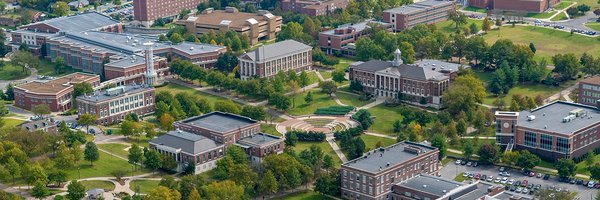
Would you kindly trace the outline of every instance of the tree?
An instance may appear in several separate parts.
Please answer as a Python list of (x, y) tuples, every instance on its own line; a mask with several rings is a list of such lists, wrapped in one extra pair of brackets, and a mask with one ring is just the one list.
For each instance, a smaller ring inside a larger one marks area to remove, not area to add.
[(319, 87), (320, 87), (322, 91), (330, 96), (337, 91), (337, 86), (334, 82), (330, 81), (319, 82)]
[(240, 105), (236, 103), (229, 99), (230, 100), (225, 100), (217, 101), (214, 106), (215, 110), (223, 112), (231, 113), (236, 114), (240, 114), (242, 109)]
[(456, 31), (459, 32), (460, 30), (459, 28), (466, 24), (467, 22), (467, 16), (461, 12), (455, 11), (451, 11), (450, 13), (449, 11), (448, 19), (450, 19), (455, 25)]
[(54, 69), (56, 74), (60, 74), (63, 68), (67, 67), (65, 59), (62, 57), (57, 57), (55, 61), (55, 67)]
[(180, 43), (184, 41), (184, 38), (178, 33), (173, 33), (169, 38), (170, 41), (176, 44)]
[(308, 92), (304, 99), (307, 104), (310, 104), (313, 100), (313, 96), (311, 91), (308, 91)]
[(497, 146), (493, 144), (485, 143), (487, 144), (483, 144), (479, 149), (478, 154), (480, 156), (479, 161), (483, 164), (494, 164), (499, 158), (499, 150)]
[(188, 9), (184, 9), (180, 11), (178, 18), (181, 19), (185, 19), (183, 18), (192, 12)]
[(166, 130), (174, 130), (173, 123), (175, 120), (169, 113), (164, 113), (164, 114), (160, 116), (159, 121), (161, 127)]
[(74, 99), (79, 96), (91, 93), (94, 91), (90, 83), (86, 82), (82, 82), (74, 85), (74, 89), (73, 96)]
[(65, 16), (69, 13), (68, 12), (70, 9), (69, 5), (65, 2), (61, 1), (58, 1), (52, 5), (53, 14), (57, 15), (58, 16)]
[(298, 84), (303, 88), (309, 85), (310, 78), (309, 78), (307, 73), (304, 69), (300, 74), (299, 77)]
[(238, 60), (237, 56), (233, 53), (229, 51), (225, 53), (220, 55), (217, 60), (216, 66), (218, 70), (226, 74), (232, 72), (233, 69), (237, 66), (238, 66)]
[(306, 44), (310, 44), (313, 43), (314, 38), (308, 34), (303, 32), (303, 26), (296, 22), (290, 22), (285, 25), (277, 36), (277, 41), (282, 41), (290, 39), (298, 41)]
[(266, 195), (275, 194), (278, 190), (278, 184), (276, 179), (272, 171), (268, 170), (262, 177), (260, 181), (258, 183), (258, 190), (259, 194)]
[(477, 24), (473, 23), (472, 22), (469, 28), (471, 34), (477, 34), (479, 31), (479, 26), (478, 28)]
[(491, 30), (492, 23), (489, 17), (487, 17), (483, 20), (482, 27), (481, 29), (485, 32), (487, 33), (490, 29)]
[[(187, 200), (201, 200), (200, 194), (199, 193), (197, 189), (195, 188), (193, 188), (190, 193), (186, 199)], [(251, 4), (246, 4), (249, 5), (253, 5)]]
[(21, 166), (17, 163), (13, 157), (9, 157), (7, 162), (6, 165), (7, 170), (9, 171), (12, 178), (12, 182), (14, 186), (15, 180), (15, 178), (21, 176)]
[(531, 50), (534, 54), (537, 50), (533, 42), (532, 41), (529, 45), (530, 50)]
[(38, 199), (44, 199), (48, 196), (50, 195), (49, 189), (46, 186), (43, 182), (39, 181), (37, 181), (31, 191), (31, 196), (32, 196)]
[(596, 180), (600, 180), (600, 165), (598, 164), (594, 164), (596, 165), (590, 165), (588, 168), (589, 171), (591, 176), (590, 177), (591, 179)]
[(442, 159), (446, 154), (447, 145), (446, 138), (443, 134), (439, 133), (438, 133), (434, 135), (431, 144), (431, 146), (435, 147), (439, 149), (439, 159)]
[(84, 159), (90, 162), (90, 163), (93, 167), (93, 162), (99, 160), (100, 155), (97, 147), (95, 143), (93, 142), (88, 142), (85, 146), (84, 155)]
[(51, 112), (51, 111), (48, 105), (48, 104), (38, 104), (33, 107), (31, 111), (33, 112), (35, 116), (42, 117), (42, 119), (45, 115), (49, 115)]
[(373, 120), (369, 111), (365, 109), (361, 109), (352, 116), (352, 120), (353, 119), (360, 123), (361, 127), (363, 130), (367, 130), (373, 123)]
[(473, 154), (475, 150), (473, 144), (472, 140), (467, 140), (469, 139), (465, 140), (464, 141), (462, 145), (463, 149), (463, 155), (465, 158), (465, 159), (469, 160), (469, 159)]
[(150, 191), (144, 198), (144, 200), (179, 200), (181, 199), (181, 195), (178, 191), (173, 189), (169, 189), (168, 187), (160, 186)]
[(245, 6), (244, 11), (248, 13), (255, 13), (257, 12), (257, 8), (252, 4), (251, 3), (247, 3)]
[(572, 78), (578, 73), (580, 68), (581, 68), (581, 65), (575, 55), (571, 53), (567, 54), (559, 54), (552, 56), (552, 60), (555, 65), (555, 67), (552, 71), (560, 74), (565, 78)]
[(287, 110), (291, 105), (291, 99), (283, 94), (277, 93), (277, 94), (272, 94), (268, 101), (269, 104), (274, 106), (279, 109), (283, 110)]
[(340, 83), (346, 80), (345, 75), (345, 73), (343, 69), (337, 69), (332, 72), (332, 80), (338, 83)]
[[(477, 108), (477, 104), (482, 102), (487, 95), (486, 90), (481, 81), (477, 78), (472, 75), (465, 75), (463, 76), (459, 76), (455, 81), (450, 87), (448, 91), (443, 95), (443, 99), (445, 99), (445, 104), (448, 105), (448, 109), (451, 114), (457, 114), (461, 111), (468, 112), (466, 113), (472, 112)], [(460, 135), (460, 128), (459, 133)]]
[(121, 130), (121, 134), (122, 134), (128, 137), (132, 136), (136, 136), (142, 132), (142, 128), (139, 122), (128, 120), (127, 119), (123, 121), (120, 126)]
[(224, 181), (219, 181), (213, 182), (203, 187), (203, 193), (206, 199), (210, 200), (233, 199), (246, 199), (244, 190), (244, 186), (238, 185), (234, 182), (229, 180)]
[(588, 166), (591, 166), (595, 164), (595, 157), (596, 155), (594, 151), (592, 150), (591, 150), (587, 153), (585, 161)]
[(138, 163), (141, 163), (143, 159), (143, 152), (141, 148), (136, 144), (134, 142), (128, 151), (128, 162), (133, 165), (135, 172)]
[(577, 6), (577, 10), (583, 14), (584, 14), (589, 11), (590, 11), (591, 7), (585, 4), (581, 4)]
[(600, 8), (598, 8), (593, 11), (593, 12), (596, 16), (600, 16)]
[(10, 101), (14, 100), (14, 86), (10, 83), (9, 83), (6, 88), (5, 95), (6, 95), (6, 99), (4, 99)]
[(70, 200), (79, 200), (83, 199), (86, 195), (85, 186), (80, 183), (76, 180), (73, 180), (69, 185), (67, 188), (68, 188), (66, 197)]
[(576, 167), (576, 165), (572, 159), (568, 159), (562, 158), (564, 159), (559, 159), (558, 162), (555, 163), (555, 168), (557, 169), (559, 176), (559, 177), (564, 178), (570, 177), (575, 175)]
[(89, 126), (91, 125), (95, 125), (97, 122), (97, 116), (93, 114), (86, 113), (81, 115), (80, 114), (78, 121), (77, 119), (77, 123), (81, 125), (86, 126), (86, 133), (89, 133)]
[(112, 1), (114, 5), (121, 5), (122, 4), (121, 0), (114, 0)]
[(530, 170), (532, 169), (541, 162), (540, 158), (537, 155), (533, 154), (526, 150), (520, 152), (518, 158), (517, 156), (516, 165), (526, 170)]
[(144, 159), (143, 163), (145, 167), (153, 171), (154, 171), (161, 167), (161, 157), (159, 153), (155, 150), (149, 150), (144, 153)]

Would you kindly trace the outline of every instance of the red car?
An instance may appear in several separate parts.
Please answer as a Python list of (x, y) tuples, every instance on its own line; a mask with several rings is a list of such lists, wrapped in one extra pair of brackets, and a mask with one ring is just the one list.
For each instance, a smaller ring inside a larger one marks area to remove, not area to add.
[(535, 172), (530, 172), (529, 177), (533, 177), (537, 174)]
[(521, 182), (521, 186), (524, 187), (528, 185), (528, 181), (526, 180), (524, 180)]
[(473, 177), (476, 179), (480, 179), (481, 175), (479, 174), (477, 174)]

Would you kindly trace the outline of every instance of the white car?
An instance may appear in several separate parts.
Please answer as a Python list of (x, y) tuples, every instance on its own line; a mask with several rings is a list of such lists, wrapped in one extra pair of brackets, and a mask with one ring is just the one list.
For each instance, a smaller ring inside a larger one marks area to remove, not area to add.
[(494, 178), (493, 176), (488, 176), (486, 180), (486, 181), (491, 182), (495, 179)]
[(455, 163), (456, 165), (460, 165), (461, 161), (462, 160), (456, 160)]
[(468, 177), (470, 173), (471, 172), (464, 172), (463, 175), (463, 177)]
[(502, 184), (506, 184), (507, 182), (506, 178), (504, 178), (499, 182)]
[(514, 183), (514, 179), (510, 179), (507, 183), (510, 185), (513, 185)]
[(494, 181), (495, 183), (499, 183), (501, 180), (498, 176)]

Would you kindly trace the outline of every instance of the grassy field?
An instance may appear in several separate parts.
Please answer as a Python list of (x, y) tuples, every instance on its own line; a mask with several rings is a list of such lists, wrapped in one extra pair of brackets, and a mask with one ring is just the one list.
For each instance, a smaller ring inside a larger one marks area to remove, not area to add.
[(88, 190), (89, 190), (97, 188), (101, 188), (105, 190), (106, 191), (112, 191), (115, 189), (115, 185), (111, 182), (107, 181), (93, 180), (89, 180), (87, 181), (81, 181), (80, 183), (84, 185), (87, 191)]
[(566, 14), (564, 13), (566, 12), (562, 12), (560, 13), (554, 17), (549, 20), (554, 21), (556, 21), (567, 20), (568, 18)]
[(396, 140), (387, 138), (380, 137), (369, 135), (364, 134), (360, 136), (364, 142), (366, 146), (366, 151), (370, 150), (375, 149), (376, 144), (379, 142), (381, 142), (384, 147), (386, 147), (396, 143)]
[[(156, 180), (133, 180), (130, 184), (130, 189), (131, 189), (136, 192), (143, 193), (141, 194), (146, 194), (153, 189), (157, 187), (160, 181)], [(139, 186), (139, 191), (135, 191), (138, 189)]]
[(298, 192), (290, 194), (280, 197), (273, 199), (276, 200), (333, 200), (332, 198), (322, 195), (313, 191), (305, 191), (301, 192)]
[(552, 16), (557, 13), (557, 11), (553, 11), (551, 12), (535, 13), (529, 13), (525, 16), (527, 17), (541, 19), (546, 19)]
[(6, 129), (13, 128), (19, 125), (25, 121), (21, 120), (15, 119), (10, 118), (7, 118), (3, 119), (3, 121), (4, 125), (0, 128), (2, 129)]
[(29, 74), (29, 72), (24, 72), (22, 71), (22, 67), (20, 66), (13, 65), (7, 62), (6, 61), (5, 66), (4, 66), (0, 68), (0, 79), (3, 80), (15, 80), (24, 78), (28, 76)]
[(317, 108), (330, 106), (337, 105), (333, 99), (329, 95), (322, 92), (318, 89), (310, 90), (313, 96), (313, 100), (309, 105), (304, 100), (308, 91), (297, 95), (294, 100), (296, 106), (287, 111), (290, 115), (302, 115), (313, 114)]
[(324, 141), (322, 142), (302, 142), (300, 141), (296, 143), (296, 144), (293, 148), (298, 155), (301, 151), (302, 151), (311, 147), (309, 146), (315, 145), (319, 146), (323, 150), (324, 154), (331, 156), (333, 158), (334, 164), (333, 166), (338, 167), (340, 167), (342, 162), (336, 154), (328, 143)]
[(343, 92), (336, 92), (336, 96), (339, 98), (342, 103), (353, 106), (358, 107), (360, 107), (372, 102), (374, 101), (372, 100), (364, 101), (360, 100), (360, 95), (354, 94), (350, 94)]
[(554, 4), (554, 9), (556, 10), (560, 10), (564, 9), (568, 6), (572, 4), (574, 2), (568, 1), (564, 1), (559, 3), (555, 5)]
[(372, 116), (376, 117), (373, 124), (369, 129), (369, 130), (377, 133), (395, 136), (397, 135), (393, 131), (393, 123), (397, 120), (401, 120), (404, 118), (400, 114), (398, 109), (395, 107), (388, 107), (382, 104), (369, 109), (368, 109)]
[(319, 72), (324, 79), (326, 80), (332, 78), (332, 73), (327, 71), (319, 71)]
[(597, 31), (600, 31), (600, 23), (596, 22), (592, 22), (584, 24), (588, 27)]
[(206, 93), (198, 91), (192, 88), (187, 87), (171, 83), (170, 83), (165, 86), (157, 88), (156, 91), (157, 93), (163, 91), (167, 91), (173, 94), (174, 95), (181, 92), (187, 92), (199, 97), (207, 99), (211, 104), (215, 104), (213, 103), (220, 100), (225, 100), (227, 99), (221, 97)]
[(476, 12), (483, 13), (487, 13), (487, 9), (483, 8), (479, 8), (470, 6), (463, 9), (463, 10), (467, 11)]
[[(113, 156), (104, 152), (100, 151), (100, 159), (95, 162), (92, 167), (89, 162), (82, 161), (80, 170), (81, 178), (100, 177), (111, 177), (112, 172), (118, 169), (127, 170), (129, 176), (131, 173), (130, 169), (133, 167), (127, 161)], [(71, 178), (75, 178), (79, 179), (79, 173), (76, 167), (76, 168), (67, 170), (68, 176)], [(142, 169), (140, 169), (133, 174), (140, 175), (138, 174), (148, 173), (149, 171)]]
[(277, 132), (276, 127), (275, 129), (275, 125), (269, 124), (261, 124), (261, 128), (262, 132), (263, 132), (273, 135), (278, 136), (282, 136), (281, 133)]
[(70, 68), (65, 70), (60, 73), (56, 73), (54, 69), (55, 65), (56, 64), (50, 61), (51, 60), (44, 59), (40, 59), (40, 66), (36, 67), (37, 70), (39, 75), (56, 76), (60, 76), (68, 74), (75, 72), (82, 71), (80, 70)]
[(596, 9), (594, 8), (600, 8), (600, 5), (598, 1), (596, 0), (573, 0), (573, 1), (578, 3), (579, 4), (585, 4), (590, 6), (591, 8), (590, 12), (594, 10)]
[(128, 145), (116, 143), (109, 143), (105, 144), (99, 144), (98, 147), (99, 148), (107, 151), (125, 158), (127, 158), (128, 154), (128, 151), (124, 150), (125, 148), (129, 147)]
[[(450, 20), (446, 20), (448, 21), (440, 22), (435, 24), (438, 29), (439, 30), (445, 33), (456, 33), (456, 29), (454, 23)], [(465, 26), (470, 26), (470, 24), (475, 23), (480, 29), (483, 22), (483, 20), (479, 20), (468, 18)]]
[(316, 73), (317, 72), (311, 71), (310, 71), (306, 74), (308, 74), (309, 80), (309, 85), (315, 83), (319, 82), (319, 79)]
[(572, 35), (567, 32), (540, 27), (526, 26), (522, 26), (510, 27), (506, 26), (497, 30), (493, 30), (484, 36), (486, 40), (490, 45), (500, 39), (507, 39), (512, 40), (515, 44), (529, 45), (531, 42), (535, 44), (537, 50), (535, 56), (536, 60), (541, 60), (541, 58), (545, 58), (549, 62), (551, 62), (551, 57), (556, 54), (561, 53), (574, 53), (579, 57), (584, 52), (594, 55), (600, 55), (600, 43), (597, 39), (575, 34)]

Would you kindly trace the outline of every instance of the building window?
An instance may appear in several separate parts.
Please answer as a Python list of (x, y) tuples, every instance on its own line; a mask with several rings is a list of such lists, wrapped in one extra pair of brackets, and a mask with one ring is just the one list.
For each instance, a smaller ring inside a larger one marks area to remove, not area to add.
[(557, 137), (557, 142), (556, 147), (557, 145), (557, 151), (561, 152), (562, 153), (569, 153), (570, 149), (569, 139), (567, 138)]
[(525, 134), (525, 145), (528, 146), (533, 147), (537, 147), (537, 134), (535, 133), (530, 132), (526, 131)]
[(547, 150), (552, 150), (553, 136), (544, 134), (541, 134), (541, 138), (540, 143), (541, 148)]

